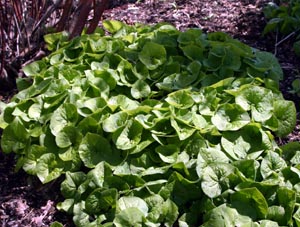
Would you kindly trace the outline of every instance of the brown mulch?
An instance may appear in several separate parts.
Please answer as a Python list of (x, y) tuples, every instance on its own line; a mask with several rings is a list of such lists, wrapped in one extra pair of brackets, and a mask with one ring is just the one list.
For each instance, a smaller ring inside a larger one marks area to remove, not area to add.
[[(129, 24), (142, 23), (153, 24), (159, 22), (168, 22), (174, 25), (180, 30), (184, 30), (188, 28), (197, 27), (202, 29), (206, 32), (221, 31), (227, 32), (234, 37), (256, 48), (269, 51), (274, 53), (275, 49), (275, 40), (273, 36), (264, 37), (260, 36), (266, 23), (262, 13), (262, 8), (267, 4), (268, 0), (242, 0), (238, 1), (226, 0), (195, 0), (191, 1), (185, 0), (165, 0), (123, 1), (119, 0), (106, 11), (104, 15), (104, 19), (111, 19), (120, 20)], [(71, 217), (57, 211), (55, 206), (61, 199), (59, 186), (60, 180), (58, 180), (49, 185), (42, 185), (36, 178), (27, 175), (22, 171), (14, 173), (15, 159), (14, 155), (5, 155), (0, 152), (0, 226), (5, 227), (34, 227), (49, 226), (53, 221), (58, 221), (69, 227), (74, 226)], [(291, 50), (289, 40), (277, 48), (277, 56), (281, 64), (285, 74), (285, 79), (281, 85), (281, 89), (286, 99), (293, 100), (299, 112), (300, 101), (298, 97), (290, 93), (291, 83), (296, 76), (300, 76), (300, 59), (296, 57)], [(278, 142), (283, 143), (290, 141), (300, 141), (300, 126), (299, 121), (293, 133)], [(7, 101), (7, 97), (11, 96), (12, 91), (4, 93), (0, 91), (1, 99)]]

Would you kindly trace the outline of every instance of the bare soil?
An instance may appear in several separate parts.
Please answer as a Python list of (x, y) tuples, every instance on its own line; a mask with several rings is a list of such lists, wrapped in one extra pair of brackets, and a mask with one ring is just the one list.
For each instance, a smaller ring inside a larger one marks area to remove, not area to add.
[[(300, 101), (299, 97), (290, 93), (291, 83), (296, 77), (300, 77), (300, 59), (295, 56), (291, 49), (292, 40), (287, 40), (275, 50), (275, 37), (271, 35), (262, 38), (261, 34), (266, 23), (261, 9), (270, 1), (266, 0), (195, 0), (191, 1), (185, 0), (159, 0), (131, 1), (118, 0), (120, 1), (112, 1), (111, 8), (104, 13), (104, 19), (111, 19), (120, 20), (128, 24), (142, 23), (153, 24), (160, 22), (168, 22), (174, 25), (180, 30), (184, 30), (188, 28), (197, 27), (206, 32), (223, 31), (253, 47), (275, 53), (280, 62), (285, 74), (285, 78), (281, 85), (281, 89), (286, 99), (294, 101), (298, 111), (298, 122), (294, 131), (285, 138), (278, 140), (278, 143), (282, 144), (291, 141), (300, 141), (300, 128), (299, 121)], [(59, 187), (61, 179), (59, 179), (50, 184), (43, 185), (34, 177), (26, 175), (22, 170), (15, 172), (16, 157), (13, 155), (5, 155), (0, 152), (0, 226), (5, 227), (34, 227), (49, 226), (53, 221), (58, 221), (69, 227), (73, 227), (72, 218), (66, 214), (58, 212), (55, 207), (58, 201), (62, 200)], [(9, 101), (9, 97), (17, 91), (13, 90), (8, 91), (0, 90), (0, 100)]]

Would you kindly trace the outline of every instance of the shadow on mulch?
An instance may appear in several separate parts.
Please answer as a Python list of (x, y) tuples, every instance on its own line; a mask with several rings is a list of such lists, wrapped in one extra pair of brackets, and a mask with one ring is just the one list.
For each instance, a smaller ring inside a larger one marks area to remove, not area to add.
[(64, 224), (65, 227), (73, 227), (72, 217), (57, 211), (55, 207), (56, 203), (63, 200), (63, 199), (60, 193), (60, 184), (61, 180), (57, 180), (50, 184), (44, 185), (35, 177), (28, 175), (22, 170), (15, 172), (16, 158), (14, 154), (4, 154), (0, 151), (0, 226), (5, 227), (12, 226), (17, 227), (33, 227), (50, 226), (51, 222), (58, 221)]

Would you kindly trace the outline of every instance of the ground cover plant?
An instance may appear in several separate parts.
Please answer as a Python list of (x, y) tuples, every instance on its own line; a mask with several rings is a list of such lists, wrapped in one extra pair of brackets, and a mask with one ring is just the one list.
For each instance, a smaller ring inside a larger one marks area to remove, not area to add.
[(272, 32), (277, 34), (277, 41), (276, 46), (280, 45), (280, 44), (288, 39), (293, 39), (293, 49), (298, 56), (300, 56), (300, 33), (299, 35), (300, 29), (300, 0), (291, 0), (289, 1), (281, 0), (278, 5), (274, 2), (270, 2), (268, 6), (265, 7), (264, 12), (265, 16), (268, 21), (264, 29), (263, 34), (267, 34)]
[[(276, 38), (275, 49), (275, 54), (277, 51), (277, 47), (283, 43), (287, 42), (293, 50), (297, 56), (300, 56), (300, 0), (292, 0), (290, 1), (279, 1), (278, 4), (273, 2), (268, 4), (264, 9), (264, 15), (268, 21), (264, 29), (263, 33), (264, 35), (272, 33), (275, 34)], [(300, 98), (300, 78), (294, 78), (292, 84), (292, 88), (290, 92), (299, 96)]]
[(182, 32), (167, 24), (129, 26), (117, 21), (104, 21), (105, 32), (99, 29), (95, 34), (79, 36), (70, 42), (64, 33), (47, 35), (45, 39), (52, 54), (25, 67), (24, 71), (28, 77), (18, 80), (19, 93), (15, 95), (9, 104), (2, 103), (2, 113), (1, 126), (4, 130), (1, 142), (2, 150), (6, 153), (15, 152), (18, 158), (17, 168), (22, 168), (28, 173), (36, 176), (44, 183), (48, 183), (60, 177), (64, 178), (60, 188), (65, 200), (58, 204), (58, 208), (73, 215), (73, 221), (78, 226), (279, 226), (300, 226), (299, 195), (299, 143), (291, 143), (281, 147), (275, 143), (274, 136), (282, 137), (290, 133), (296, 124), (296, 110), (293, 102), (284, 99), (278, 88), (283, 73), (276, 59), (272, 54), (254, 49), (220, 32), (205, 34), (199, 29), (192, 29)]

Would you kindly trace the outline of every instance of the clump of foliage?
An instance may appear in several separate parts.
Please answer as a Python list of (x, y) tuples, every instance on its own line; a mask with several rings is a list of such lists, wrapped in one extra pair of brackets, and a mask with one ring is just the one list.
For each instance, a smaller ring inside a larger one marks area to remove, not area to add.
[(263, 34), (266, 34), (272, 32), (277, 32), (282, 36), (281, 39), (276, 45), (277, 46), (286, 40), (292, 37), (294, 38), (293, 48), (296, 54), (300, 57), (300, 0), (290, 0), (288, 1), (284, 0), (280, 0), (278, 5), (273, 2), (268, 5), (264, 8), (264, 15), (268, 21), (265, 27)]
[(73, 215), (74, 223), (78, 226), (152, 226), (296, 226), (300, 226), (299, 189), (300, 144), (294, 143), (279, 148), (273, 136), (285, 136), (295, 127), (296, 111), (293, 102), (284, 100), (278, 89), (278, 83), (282, 76), (282, 71), (276, 59), (272, 54), (253, 49), (223, 33), (204, 34), (200, 29), (192, 29), (182, 32), (167, 24), (129, 26), (117, 21), (104, 21), (104, 29), (111, 34), (106, 36), (104, 31), (78, 37), (69, 42), (63, 33), (47, 35), (45, 39), (52, 54), (25, 67), (24, 71), (28, 77), (18, 80), (19, 93), (15, 95), (9, 104), (3, 104), (1, 126), (3, 130), (1, 145), (5, 153), (15, 152), (18, 158), (18, 167), (38, 177), (44, 184), (62, 176), (61, 192), (65, 198), (57, 207)]
[[(264, 9), (264, 14), (267, 20), (268, 20), (267, 24), (264, 29), (263, 33), (264, 35), (270, 33), (276, 33), (276, 35), (275, 54), (277, 51), (277, 47), (281, 44), (289, 39), (293, 40), (292, 41), (292, 47), (296, 55), (300, 57), (300, 0), (280, 0), (277, 4), (273, 2), (268, 4)], [(296, 78), (292, 83), (292, 89), (291, 93), (297, 94), (300, 98), (299, 87), (300, 87), (299, 83), (299, 79)]]

